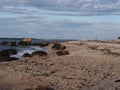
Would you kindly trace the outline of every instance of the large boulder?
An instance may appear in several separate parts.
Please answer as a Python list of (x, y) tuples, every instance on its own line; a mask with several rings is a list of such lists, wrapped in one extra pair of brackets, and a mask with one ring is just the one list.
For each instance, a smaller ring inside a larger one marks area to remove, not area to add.
[(7, 61), (19, 60), (17, 59), (19, 58), (11, 57), (8, 56), (12, 55), (17, 54), (17, 51), (13, 49), (7, 49), (9, 50), (4, 50), (0, 51), (0, 62)]
[(24, 38), (17, 44), (20, 45), (30, 45), (32, 41), (32, 39), (30, 38)]
[(17, 54), (17, 51), (14, 49), (6, 49), (8, 50), (4, 50), (0, 51), (0, 57), (9, 57), (11, 55)]
[(32, 38), (24, 38), (20, 41), (30, 43), (32, 42)]
[(38, 58), (42, 56), (47, 56), (47, 53), (44, 51), (36, 51), (32, 53), (31, 56), (33, 58)]
[(66, 49), (66, 46), (63, 45), (58, 43), (54, 43), (54, 46), (53, 44), (52, 49), (58, 50), (62, 50)]
[(70, 54), (69, 53), (69, 52), (65, 50), (62, 50), (55, 53), (59, 56), (66, 55)]

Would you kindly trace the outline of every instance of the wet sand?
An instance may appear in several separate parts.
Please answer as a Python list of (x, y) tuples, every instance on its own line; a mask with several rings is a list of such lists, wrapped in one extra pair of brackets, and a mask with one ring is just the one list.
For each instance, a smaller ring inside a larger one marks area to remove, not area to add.
[(93, 41), (82, 40), (78, 41), (74, 41), (61, 43), (66, 46), (68, 51), (70, 52), (70, 54), (65, 56), (59, 56), (55, 55), (56, 51), (51, 49), (52, 45), (52, 44), (47, 47), (48, 51), (48, 56), (34, 59), (30, 58), (25, 58), (21, 60), (17, 61), (5, 62), (0, 62), (0, 90), (24, 90), (27, 88), (33, 88), (39, 85), (49, 86), (50, 87), (56, 90), (120, 90), (120, 44), (119, 44), (115, 42), (99, 42)]

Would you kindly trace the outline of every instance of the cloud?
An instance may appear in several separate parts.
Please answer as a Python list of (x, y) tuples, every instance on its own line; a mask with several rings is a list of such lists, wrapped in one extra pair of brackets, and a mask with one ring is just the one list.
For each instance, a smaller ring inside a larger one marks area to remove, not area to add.
[[(82, 38), (91, 39), (95, 39), (95, 37), (98, 37), (98, 39), (112, 38), (116, 38), (116, 36), (119, 36), (120, 30), (119, 31), (120, 25), (117, 17), (116, 16), (114, 20), (111, 15), (119, 16), (120, 14), (120, 1), (118, 0), (0, 0), (0, 31), (1, 37), (8, 37), (6, 36), (13, 37), (25, 37), (44, 38), (66, 38), (70, 39), (72, 38), (77, 39)], [(110, 15), (110, 17), (104, 17), (108, 15)], [(102, 15), (99, 18), (98, 15)], [(117, 22), (117, 23), (114, 22), (118, 21)]]
[[(19, 12), (24, 13), (26, 12), (27, 14), (30, 10), (31, 13), (30, 9), (29, 11), (25, 9), (26, 8), (28, 7), (32, 7), (36, 8), (37, 12), (32, 12), (34, 13), (38, 13), (42, 12), (38, 10), (43, 10), (47, 12), (48, 11), (47, 15), (49, 13), (55, 15), (53, 14), (62, 15), (74, 15), (85, 16), (102, 15), (120, 15), (120, 1), (118, 0), (11, 0), (13, 1), (9, 0), (1, 0), (0, 3), (1, 8), (3, 8), (4, 9), (1, 10), (6, 11), (6, 8), (10, 10), (8, 10), (8, 12), (13, 10), (14, 12), (18, 12), (21, 11)], [(24, 10), (23, 8), (22, 8), (20, 7), (24, 7)], [(5, 8), (4, 8), (2, 7), (5, 7)], [(17, 8), (14, 8), (15, 7)]]
[(57, 20), (52, 20), (54, 21), (47, 19), (45, 21), (45, 19), (41, 17), (36, 17), (35, 19), (32, 15), (31, 17), (29, 16), (30, 17), (10, 18), (0, 18), (0, 29), (1, 37), (27, 37), (40, 38), (53, 39), (57, 38), (66, 39), (95, 39), (97, 36), (97, 39), (108, 39), (106, 38), (112, 39), (117, 37), (118, 35), (119, 37), (119, 32), (120, 24), (113, 23), (109, 22), (90, 22), (76, 21), (78, 22), (71, 20), (63, 20), (65, 19)]

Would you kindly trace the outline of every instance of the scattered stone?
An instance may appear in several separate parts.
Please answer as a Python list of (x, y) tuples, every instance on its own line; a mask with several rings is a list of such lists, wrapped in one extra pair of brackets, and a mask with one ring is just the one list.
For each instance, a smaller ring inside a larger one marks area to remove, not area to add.
[(44, 72), (40, 75), (47, 77), (50, 75), (48, 72)]
[(58, 56), (67, 55), (69, 54), (69, 52), (65, 50), (60, 51), (56, 52), (56, 53)]
[(120, 79), (114, 81), (117, 83), (120, 82)]
[(46, 86), (39, 85), (33, 90), (55, 90), (53, 88)]
[(52, 47), (52, 49), (58, 50), (62, 50), (66, 49), (66, 46), (63, 45), (58, 43), (55, 43)]

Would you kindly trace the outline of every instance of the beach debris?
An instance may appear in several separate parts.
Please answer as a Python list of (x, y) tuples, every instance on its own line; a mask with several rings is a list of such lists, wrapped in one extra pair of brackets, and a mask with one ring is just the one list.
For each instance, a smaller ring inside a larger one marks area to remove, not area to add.
[(58, 43), (54, 43), (54, 46), (53, 44), (52, 49), (58, 50), (62, 50), (66, 49), (66, 46), (63, 45)]
[(31, 56), (33, 58), (38, 58), (42, 56), (47, 56), (47, 53), (44, 51), (36, 51), (32, 53)]
[(69, 52), (65, 50), (60, 50), (62, 51), (57, 51), (56, 54), (60, 56), (64, 55), (68, 55), (69, 53)]

